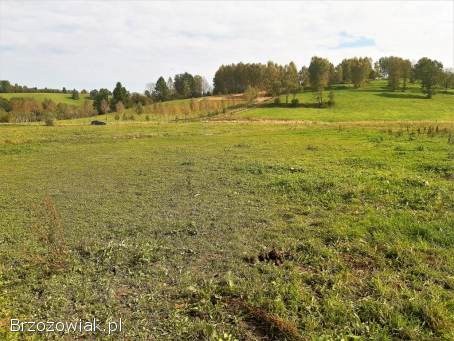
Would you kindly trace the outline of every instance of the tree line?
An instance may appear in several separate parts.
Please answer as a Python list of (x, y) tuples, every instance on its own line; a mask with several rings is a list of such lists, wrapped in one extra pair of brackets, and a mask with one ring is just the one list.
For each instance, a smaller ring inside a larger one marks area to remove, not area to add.
[(138, 113), (143, 112), (143, 107), (154, 102), (149, 96), (135, 92), (131, 93), (123, 86), (121, 82), (117, 82), (115, 88), (111, 91), (105, 88), (90, 90), (89, 96), (92, 101), (93, 99), (93, 107), (98, 114), (105, 114), (109, 112), (122, 112), (128, 108), (133, 108)]
[[(436, 89), (442, 88), (446, 91), (454, 86), (454, 72), (444, 69), (441, 62), (424, 57), (413, 63), (409, 60), (394, 56), (383, 57), (374, 63), (370, 57), (344, 59), (335, 67), (327, 58), (312, 57), (309, 66), (303, 66), (299, 71), (294, 61), (284, 65), (277, 64), (271, 61), (265, 64), (259, 63), (239, 63), (220, 66), (216, 72), (213, 81), (214, 88), (201, 76), (188, 73), (180, 73), (166, 80), (162, 76), (154, 83), (149, 83), (144, 93), (131, 93), (118, 81), (112, 91), (106, 88), (96, 89), (89, 92), (89, 97), (92, 101), (85, 100), (81, 106), (77, 106), (60, 103), (56, 104), (48, 98), (41, 103), (31, 98), (14, 97), (9, 100), (0, 98), (0, 120), (12, 122), (42, 120), (45, 115), (52, 115), (59, 119), (81, 117), (112, 112), (120, 113), (131, 107), (138, 114), (143, 112), (145, 106), (174, 99), (194, 98), (213, 94), (223, 94), (244, 93), (246, 99), (250, 102), (262, 91), (279, 101), (281, 95), (285, 95), (285, 102), (289, 103), (289, 96), (293, 95), (292, 104), (297, 103), (296, 94), (300, 91), (306, 89), (312, 90), (319, 105), (334, 103), (334, 93), (330, 91), (329, 102), (325, 101), (324, 91), (336, 84), (350, 84), (359, 89), (372, 79), (386, 79), (390, 91), (406, 91), (408, 83), (419, 82), (424, 93), (430, 98), (435, 94)], [(25, 86), (13, 85), (4, 79), (0, 84), (0, 92), (55, 92), (68, 93), (67, 90), (29, 88)], [(69, 92), (72, 99), (79, 99), (79, 92), (75, 89)], [(82, 89), (81, 94), (88, 93)]]
[(287, 103), (289, 94), (295, 94), (303, 89), (308, 88), (318, 93), (318, 100), (323, 101), (323, 90), (335, 84), (351, 84), (356, 88), (361, 88), (372, 79), (387, 79), (389, 89), (393, 91), (400, 89), (406, 91), (407, 83), (419, 81), (423, 92), (431, 99), (436, 88), (441, 86), (446, 89), (454, 86), (454, 73), (449, 70), (444, 70), (441, 62), (424, 57), (413, 65), (410, 60), (393, 56), (381, 58), (373, 64), (371, 58), (360, 58), (356, 57), (342, 60), (336, 67), (326, 58), (316, 57), (312, 58), (309, 66), (303, 66), (298, 72), (294, 62), (284, 65), (280, 65), (271, 61), (266, 64), (256, 63), (241, 63), (225, 65), (221, 65), (216, 72), (213, 80), (214, 88), (214, 94), (229, 94), (246, 92), (248, 88), (253, 88), (257, 91), (263, 91), (274, 97), (285, 94)]
[[(48, 88), (29, 87), (25, 85), (20, 85), (16, 83), (14, 84), (7, 80), (0, 80), (0, 93), (69, 93), (73, 94), (75, 92), (80, 93), (75, 89), (69, 90), (64, 87), (62, 89)], [(85, 90), (81, 90), (82, 95), (88, 92)]]
[(79, 106), (63, 103), (56, 103), (51, 99), (45, 99), (41, 102), (32, 98), (14, 97), (8, 100), (0, 97), (0, 122), (12, 122), (10, 123), (26, 122), (43, 121), (50, 118), (63, 119), (86, 117), (92, 116), (96, 113), (92, 105), (92, 101), (86, 100)]
[(183, 73), (177, 74), (173, 77), (169, 77), (166, 81), (161, 75), (155, 83), (149, 83), (145, 92), (145, 95), (155, 101), (166, 101), (174, 99), (178, 99), (195, 98), (212, 94), (211, 93), (211, 86), (205, 78), (199, 75), (193, 75), (187, 72)]

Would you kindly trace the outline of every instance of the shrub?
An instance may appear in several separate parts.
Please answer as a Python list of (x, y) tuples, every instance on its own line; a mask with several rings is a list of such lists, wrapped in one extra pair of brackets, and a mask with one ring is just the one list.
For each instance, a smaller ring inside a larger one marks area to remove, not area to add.
[(80, 108), (77, 107), (77, 106), (65, 104), (66, 103), (58, 103), (56, 109), (56, 118), (59, 119), (67, 119), (79, 117), (81, 116), (80, 112)]
[(142, 114), (144, 110), (143, 107), (142, 102), (141, 104), (140, 102), (136, 104), (135, 107), (135, 112), (140, 115)]
[(330, 91), (328, 96), (329, 98), (328, 102), (328, 106), (331, 107), (335, 105), (335, 95), (334, 91)]
[(71, 99), (72, 98), (74, 100), (78, 100), (80, 98), (79, 95), (78, 91), (77, 90), (73, 90), (72, 93)]
[(281, 103), (280, 98), (281, 97), (276, 97), (274, 100), (274, 104), (277, 105), (279, 105)]
[(125, 108), (123, 103), (120, 101), (118, 101), (115, 105), (115, 111), (120, 113), (123, 112), (124, 112)]
[[(100, 102), (98, 110), (99, 115), (100, 114), (107, 114), (109, 110), (109, 105), (107, 100), (103, 99)], [(96, 101), (95, 102), (96, 104)]]
[(51, 113), (47, 113), (44, 118), (44, 122), (46, 126), (54, 126), (55, 124), (55, 118)]
[(11, 111), (11, 106), (8, 100), (4, 99), (5, 98), (0, 98), (0, 110), (3, 109), (7, 112)]
[(45, 252), (44, 259), (40, 258), (40, 261), (43, 261), (42, 268), (47, 274), (53, 274), (64, 270), (67, 264), (67, 257), (68, 251), (64, 233), (64, 229), (60, 215), (53, 201), (50, 197), (45, 197), (42, 205), (38, 207), (34, 214), (38, 218), (38, 222), (32, 226), (34, 235), (38, 236), (39, 241), (46, 251)]
[(114, 116), (114, 119), (118, 121), (120, 118), (120, 116), (117, 112)]
[(291, 106), (293, 107), (297, 107), (299, 103), (299, 100), (296, 98), (295, 98), (291, 100)]
[(252, 104), (254, 100), (258, 97), (258, 89), (254, 87), (248, 86), (245, 91), (244, 94), (244, 98), (246, 101), (248, 105)]
[(149, 121), (150, 119), (149, 115), (146, 115), (145, 117), (146, 121)]
[(9, 102), (10, 106), (10, 111), (26, 113), (34, 113), (39, 112), (42, 108), (42, 107), (41, 103), (32, 98), (27, 98), (13, 97), (15, 98), (11, 98)]
[(2, 108), (0, 108), (0, 123), (5, 123), (9, 122), (9, 114)]
[(55, 112), (57, 107), (55, 103), (50, 99), (46, 98), (47, 99), (44, 99), (42, 103), (43, 109), (49, 112)]

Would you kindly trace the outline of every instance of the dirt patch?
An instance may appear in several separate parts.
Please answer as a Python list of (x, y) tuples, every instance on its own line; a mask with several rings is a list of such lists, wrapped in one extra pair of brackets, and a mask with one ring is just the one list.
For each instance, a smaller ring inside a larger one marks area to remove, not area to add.
[(256, 103), (263, 103), (267, 101), (272, 99), (273, 98), (268, 96), (264, 96), (262, 97), (257, 97), (255, 100)]
[(292, 322), (279, 317), (276, 315), (269, 312), (262, 308), (256, 307), (237, 298), (231, 298), (226, 301), (227, 308), (235, 313), (239, 312), (246, 315), (245, 322), (249, 328), (258, 336), (262, 339), (269, 340), (280, 340), (285, 339), (294, 341), (303, 339), (296, 325)]
[(342, 256), (343, 261), (352, 269), (355, 270), (362, 272), (372, 273), (376, 271), (378, 269), (378, 265), (377, 265), (375, 260), (370, 257), (362, 255), (358, 255), (344, 254)]

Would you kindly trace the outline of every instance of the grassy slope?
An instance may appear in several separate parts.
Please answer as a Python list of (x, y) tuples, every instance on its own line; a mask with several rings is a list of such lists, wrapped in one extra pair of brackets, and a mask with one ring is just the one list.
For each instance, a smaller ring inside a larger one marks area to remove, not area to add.
[[(0, 320), (10, 317), (73, 320), (95, 316), (101, 320), (123, 317), (124, 333), (130, 338), (197, 339), (225, 331), (241, 339), (256, 339), (265, 334), (281, 339), (297, 335), (327, 337), (358, 335), (369, 338), (452, 338), (454, 329), (454, 217), (453, 146), (445, 133), (426, 135), (423, 126), (402, 130), (391, 125), (376, 129), (346, 124), (342, 130), (325, 126), (218, 123), (207, 122), (183, 124), (126, 124), (101, 127), (79, 126), (0, 126), (0, 241), (1, 275)], [(256, 259), (259, 255), (274, 248), (285, 253), (283, 265)]]
[(89, 99), (89, 95), (80, 95), (79, 100), (74, 100), (71, 98), (71, 94), (55, 93), (0, 93), (0, 97), (2, 97), (6, 99), (10, 99), (14, 97), (32, 98), (40, 102), (41, 102), (45, 99), (50, 99), (57, 103), (64, 103), (78, 106), (82, 105), (85, 99)]
[[(386, 90), (386, 81), (375, 81), (362, 89), (356, 89), (349, 87), (339, 87), (335, 92), (336, 107), (323, 109), (315, 108), (259, 108), (240, 113), (239, 117), (251, 119), (301, 120), (327, 121), (332, 122), (337, 121), (390, 120), (423, 120), (454, 121), (454, 91), (447, 94), (439, 93), (430, 100), (426, 99), (417, 85), (413, 85), (405, 92), (398, 91), (392, 92)], [(297, 95), (300, 103), (314, 103), (314, 97), (310, 91)], [(281, 97), (281, 101), (285, 101), (285, 97)], [(324, 96), (329, 96), (327, 91)]]

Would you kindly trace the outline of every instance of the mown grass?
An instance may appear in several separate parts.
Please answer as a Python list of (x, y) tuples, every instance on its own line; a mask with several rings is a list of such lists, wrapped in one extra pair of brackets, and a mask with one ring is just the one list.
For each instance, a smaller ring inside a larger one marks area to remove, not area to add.
[[(380, 121), (413, 120), (452, 121), (454, 117), (454, 93), (451, 89), (447, 94), (441, 91), (431, 99), (426, 99), (417, 84), (411, 84), (406, 92), (398, 91), (391, 92), (387, 89), (385, 81), (373, 81), (363, 88), (355, 89), (348, 85), (334, 86), (335, 99), (336, 105), (331, 108), (316, 108), (314, 102), (314, 94), (309, 91), (297, 95), (300, 104), (312, 105), (313, 107), (299, 107), (293, 108), (284, 106), (276, 107), (271, 105), (259, 107), (253, 110), (246, 111), (239, 114), (237, 118), (256, 119), (287, 120), (305, 120), (334, 122), (339, 121), (353, 121), (376, 120)], [(285, 97), (281, 96), (281, 102), (285, 103)], [(328, 100), (328, 90), (325, 95)]]
[[(125, 339), (191, 340), (216, 338), (248, 340), (273, 339), (337, 339), (357, 336), (366, 339), (452, 339), (454, 335), (454, 147), (452, 140), (453, 124), (385, 125), (370, 127), (359, 124), (280, 125), (230, 122), (149, 123), (99, 126), (0, 126), (0, 287), (0, 323), (6, 331), (10, 317), (42, 320), (123, 319)], [(45, 339), (59, 335), (44, 335)]]
[(26, 98), (30, 98), (34, 99), (39, 102), (43, 102), (46, 99), (50, 99), (56, 103), (63, 103), (78, 106), (82, 106), (84, 101), (90, 99), (88, 94), (86, 95), (80, 94), (80, 98), (77, 100), (71, 99), (71, 93), (64, 94), (62, 93), (0, 93), (0, 97), (10, 100), (9, 99), (16, 97)]

